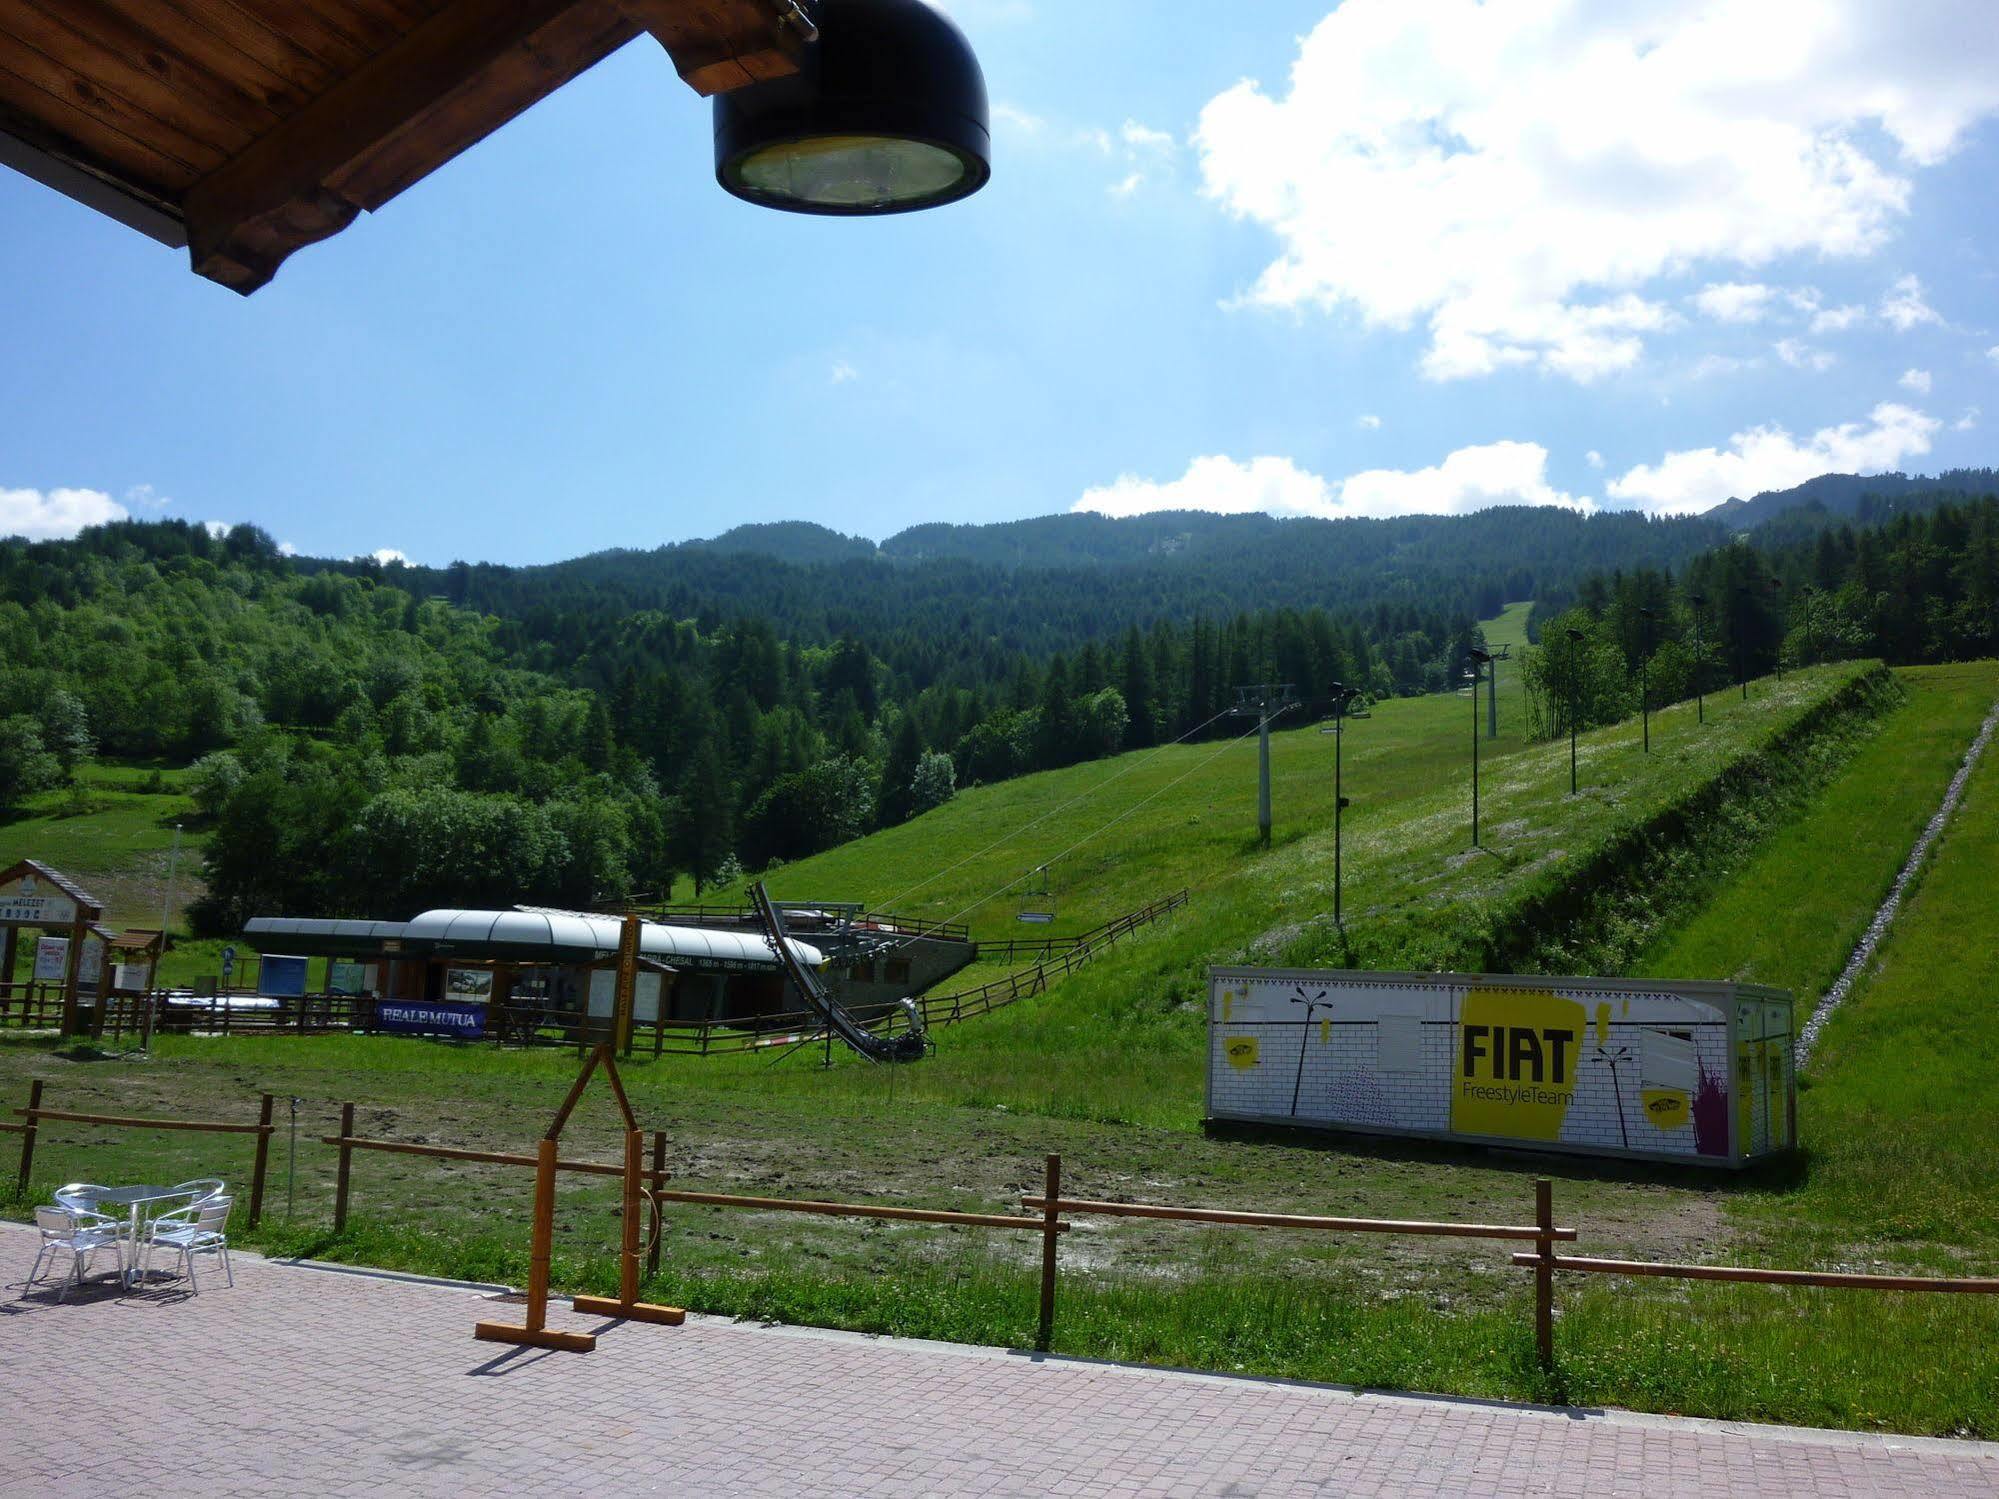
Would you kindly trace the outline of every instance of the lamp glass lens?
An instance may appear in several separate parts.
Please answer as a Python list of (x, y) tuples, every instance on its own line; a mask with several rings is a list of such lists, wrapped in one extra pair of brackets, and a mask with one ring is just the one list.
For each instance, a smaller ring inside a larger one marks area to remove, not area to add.
[(827, 136), (777, 144), (752, 152), (741, 161), (738, 171), (743, 186), (770, 198), (834, 208), (887, 207), (926, 200), (950, 193), (964, 179), (967, 169), (955, 153), (922, 142), (878, 136)]

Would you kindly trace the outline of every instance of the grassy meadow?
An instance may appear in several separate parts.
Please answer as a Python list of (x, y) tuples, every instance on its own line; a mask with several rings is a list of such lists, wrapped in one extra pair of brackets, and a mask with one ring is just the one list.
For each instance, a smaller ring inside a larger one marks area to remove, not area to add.
[[(754, 1057), (637, 1061), (625, 1069), (634, 1104), (685, 1187), (769, 1195), (876, 1198), (991, 1212), (1038, 1188), (1043, 1154), (1061, 1152), (1069, 1191), (1089, 1196), (1383, 1216), (1529, 1221), (1534, 1176), (1554, 1176), (1558, 1217), (1583, 1227), (1583, 1253), (1767, 1263), (1999, 1270), (1994, 1106), (1979, 1094), (1999, 1040), (1990, 1004), (1996, 913), (1981, 875), (1999, 849), (1999, 756), (1989, 761), (1881, 963), (1827, 1035), (1802, 1098), (1803, 1159), (1742, 1177), (1364, 1140), (1218, 1140), (1201, 1133), (1203, 969), (1231, 961), (1442, 967), (1520, 945), (1509, 933), (1548, 918), (1534, 963), (1787, 982), (1806, 1005), (1836, 972), (1999, 691), (1999, 666), (1894, 673), (1830, 666), (1711, 700), (1704, 732), (1687, 703), (1654, 715), (1654, 753), (1642, 755), (1635, 722), (1584, 737), (1582, 797), (1568, 796), (1568, 746), (1528, 743), (1517, 674), (1501, 670), (1501, 737), (1485, 748), (1484, 852), (1470, 851), (1470, 701), (1462, 696), (1388, 702), (1348, 731), (1345, 932), (1330, 924), (1332, 741), (1307, 724), (1273, 736), (1275, 839), (1256, 844), (1254, 737), (1154, 751), (966, 792), (918, 821), (774, 873), (779, 898), (851, 899), (1014, 936), (1019, 877), (1050, 859), (1062, 931), (1081, 930), (1186, 885), (1193, 903), (1033, 1000), (938, 1035), (938, 1056), (911, 1069)], [(1999, 1436), (1999, 1315), (1969, 1301), (1565, 1280), (1554, 1378), (1533, 1366), (1526, 1282), (1501, 1247), (1083, 1220), (1065, 1241), (1056, 1348), (1077, 1354), (1487, 1396), (1594, 1401), (1725, 1416)], [(540, 1133), (574, 1073), (573, 1057), (375, 1038), (161, 1038), (147, 1059), (0, 1033), (0, 1097), (14, 1104), (38, 1075), (55, 1107), (250, 1119), (260, 1090), (300, 1100), (296, 1177), (279, 1133), (265, 1227), (249, 1238), (269, 1250), (519, 1284), (525, 1278), (528, 1173), (391, 1156), (357, 1155), (351, 1227), (330, 1233), (334, 1153), (316, 1144), (351, 1100), (365, 1136), (516, 1150)], [(687, 1208), (672, 1209), (654, 1298), (740, 1315), (1014, 1345), (1032, 1338), (1034, 1240), (1000, 1233)], [(248, 1178), (243, 1139), (49, 1126), (30, 1197), (68, 1179)], [(555, 1279), (575, 1289), (609, 1288), (618, 1229), (614, 1184), (564, 1182)], [(613, 1159), (612, 1108), (601, 1095), (579, 1110), (564, 1152)], [(1579, 904), (1565, 896), (1564, 873), (1614, 859), (1634, 876)]]

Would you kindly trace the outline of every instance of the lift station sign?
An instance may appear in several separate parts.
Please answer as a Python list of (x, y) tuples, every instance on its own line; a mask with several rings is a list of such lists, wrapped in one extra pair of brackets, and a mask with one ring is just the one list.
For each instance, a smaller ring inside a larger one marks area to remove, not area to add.
[(1789, 994), (1748, 985), (1255, 969), (1214, 969), (1210, 985), (1209, 1115), (1212, 1119), (1519, 1145), (1587, 1153), (1734, 1165), (1789, 1147), (1795, 1139)]

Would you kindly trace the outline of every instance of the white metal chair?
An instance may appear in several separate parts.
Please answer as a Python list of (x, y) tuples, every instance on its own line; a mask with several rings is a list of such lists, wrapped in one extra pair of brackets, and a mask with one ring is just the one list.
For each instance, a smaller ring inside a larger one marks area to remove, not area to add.
[(161, 1247), (171, 1249), (185, 1270), (192, 1292), (199, 1293), (192, 1256), (201, 1253), (215, 1253), (224, 1267), (228, 1285), (233, 1287), (233, 1269), (228, 1252), (226, 1225), (234, 1200), (228, 1195), (212, 1195), (185, 1208), (161, 1215), (150, 1222), (146, 1236), (142, 1280), (150, 1273), (151, 1257), (154, 1250)]
[(33, 1268), (24, 1285), (23, 1296), (41, 1277), (45, 1260), (52, 1270), (58, 1253), (68, 1251), (72, 1262), (57, 1297), (63, 1300), (71, 1286), (82, 1282), (91, 1256), (99, 1249), (111, 1247), (123, 1273), (124, 1263), (122, 1244), (123, 1224), (105, 1215), (67, 1206), (38, 1206), (35, 1211), (36, 1226), (40, 1234), (40, 1246)]
[(67, 1184), (56, 1191), (53, 1195), (57, 1206), (69, 1211), (96, 1212), (98, 1203), (109, 1189), (99, 1185), (79, 1182)]

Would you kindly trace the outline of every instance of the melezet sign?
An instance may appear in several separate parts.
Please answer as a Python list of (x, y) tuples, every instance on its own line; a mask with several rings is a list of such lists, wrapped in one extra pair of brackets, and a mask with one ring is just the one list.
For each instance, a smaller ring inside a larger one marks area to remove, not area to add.
[(53, 927), (69, 927), (79, 919), (76, 903), (59, 890), (52, 888), (31, 873), (0, 886), (0, 923)]

